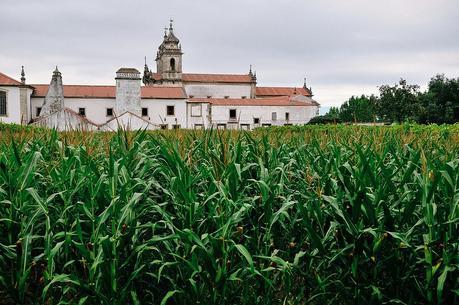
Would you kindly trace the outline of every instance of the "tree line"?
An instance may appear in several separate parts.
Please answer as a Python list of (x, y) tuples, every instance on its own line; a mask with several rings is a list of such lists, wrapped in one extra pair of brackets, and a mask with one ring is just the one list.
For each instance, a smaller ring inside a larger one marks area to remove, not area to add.
[(379, 96), (373, 95), (369, 95), (353, 96), (345, 102), (339, 107), (331, 107), (327, 114), (313, 118), (310, 122), (311, 124), (330, 123), (367, 122), (383, 122), (387, 123), (400, 122), (415, 122), (423, 124), (429, 124), (434, 123), (438, 124), (459, 122), (459, 78), (448, 79), (443, 74), (439, 74), (431, 78), (426, 91), (421, 92), (418, 85), (408, 84), (406, 80), (402, 79), (396, 85), (383, 85), (379, 87)]

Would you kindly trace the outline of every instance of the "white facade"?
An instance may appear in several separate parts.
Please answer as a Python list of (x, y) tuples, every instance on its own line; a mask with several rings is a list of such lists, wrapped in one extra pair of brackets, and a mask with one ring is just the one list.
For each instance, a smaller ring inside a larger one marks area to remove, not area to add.
[(15, 123), (20, 124), (21, 120), (20, 107), (20, 91), (19, 87), (12, 87), (0, 86), (0, 91), (6, 92), (6, 115), (0, 115), (0, 122), (9, 123)]
[(206, 129), (211, 127), (210, 112), (211, 114), (211, 105), (208, 103), (187, 103), (188, 121), (188, 129)]
[[(86, 113), (86, 117), (92, 122), (99, 125), (104, 124), (108, 121), (112, 119), (112, 116), (107, 116), (106, 113), (108, 108), (114, 109), (115, 103), (115, 99), (89, 98), (65, 98), (65, 107), (70, 109), (77, 113), (78, 113), (80, 108), (84, 108)], [(38, 114), (37, 116), (38, 109), (43, 107), (44, 98), (32, 97), (32, 118), (37, 120)]]
[[(316, 115), (316, 111), (315, 107), (294, 106), (235, 106), (224, 105), (226, 106), (212, 106), (212, 126), (224, 128), (226, 123), (226, 128), (232, 128), (253, 129), (258, 127), (269, 126), (302, 125), (311, 119)], [(234, 110), (236, 114), (232, 119), (230, 116), (230, 110)]]
[(5, 123), (27, 124), (31, 118), (30, 108), (31, 110), (31, 101), (30, 97), (33, 91), (30, 87), (26, 86), (4, 86), (0, 85), (0, 92), (4, 92), (6, 97), (6, 115), (0, 115), (0, 122)]
[[(141, 97), (141, 86), (139, 81), (117, 80), (114, 97), (104, 97), (90, 96), (84, 97), (64, 96), (64, 108), (70, 110), (64, 114), (52, 116), (47, 115), (47, 120), (49, 127), (61, 129), (116, 130), (116, 126), (131, 129), (162, 129), (185, 128), (194, 129), (209, 128), (232, 129), (236, 128), (249, 129), (265, 126), (296, 125), (304, 124), (317, 115), (319, 104), (311, 104), (312, 99), (305, 97), (304, 105), (289, 105), (288, 100), (295, 100), (297, 97), (287, 97), (256, 99), (247, 98), (251, 93), (251, 85), (197, 84), (184, 84), (185, 96), (175, 98), (153, 97)], [(0, 86), (0, 91), (7, 92), (8, 110), (8, 116), (0, 116), (0, 122), (21, 124), (20, 99), (20, 88)], [(41, 119), (38, 112), (44, 107), (45, 98), (41, 96), (37, 97), (33, 94), (33, 90), (29, 88), (27, 92), (28, 121), (33, 120), (37, 121)], [(73, 114), (82, 115), (83, 121), (76, 119), (68, 119)], [(58, 127), (58, 119), (65, 119), (64, 127)], [(284, 104), (278, 105), (270, 105), (269, 100)], [(36, 124), (43, 126), (43, 122)], [(195, 100), (200, 97), (200, 102)], [(231, 104), (234, 99), (234, 105)]]
[[(155, 125), (166, 129), (181, 128), (188, 128), (187, 119), (187, 113), (186, 100), (174, 99), (142, 99), (141, 104), (142, 108), (147, 108), (148, 116), (143, 117), (152, 123)], [(168, 114), (168, 107), (170, 111), (173, 108), (173, 114)]]

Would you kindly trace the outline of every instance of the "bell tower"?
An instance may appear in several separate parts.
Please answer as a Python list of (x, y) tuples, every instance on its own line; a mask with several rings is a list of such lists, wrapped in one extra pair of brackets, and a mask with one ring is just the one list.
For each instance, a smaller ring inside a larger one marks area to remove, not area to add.
[(156, 59), (157, 67), (157, 73), (160, 75), (162, 84), (176, 86), (180, 86), (182, 81), (182, 55), (183, 55), (179, 39), (174, 35), (173, 24), (173, 20), (170, 20), (170, 25), (168, 30), (166, 27), (163, 41), (158, 50)]

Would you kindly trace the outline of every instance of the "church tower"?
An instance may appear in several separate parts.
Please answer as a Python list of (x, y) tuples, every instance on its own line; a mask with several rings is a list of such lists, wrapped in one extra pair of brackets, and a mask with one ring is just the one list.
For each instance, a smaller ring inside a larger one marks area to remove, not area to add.
[(172, 19), (168, 30), (166, 29), (163, 41), (158, 50), (156, 59), (157, 67), (157, 72), (161, 78), (162, 84), (176, 86), (180, 86), (182, 81), (182, 54), (181, 47), (179, 39), (174, 35)]

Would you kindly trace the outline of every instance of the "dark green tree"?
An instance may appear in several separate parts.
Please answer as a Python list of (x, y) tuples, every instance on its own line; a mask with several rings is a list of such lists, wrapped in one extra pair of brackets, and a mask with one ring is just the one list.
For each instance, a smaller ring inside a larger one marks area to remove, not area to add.
[(341, 122), (339, 118), (339, 108), (337, 107), (330, 107), (329, 111), (326, 114), (314, 117), (307, 123), (310, 124), (334, 124), (339, 123)]
[(377, 103), (377, 111), (381, 119), (385, 121), (396, 122), (401, 122), (409, 120), (418, 121), (421, 113), (422, 109), (419, 99), (419, 86), (408, 84), (406, 80), (402, 79), (395, 86), (385, 85), (379, 86), (380, 96)]
[(339, 111), (340, 111), (338, 107), (331, 107), (327, 113), (326, 115), (330, 118), (333, 119), (339, 119), (339, 113), (340, 115)]
[(377, 100), (374, 95), (368, 96), (363, 95), (359, 97), (353, 96), (347, 101), (341, 105), (339, 112), (339, 118), (344, 122), (372, 122), (376, 120), (376, 106)]
[(427, 91), (420, 96), (420, 101), (422, 106), (422, 110), (420, 114), (419, 121), (421, 123), (435, 123), (439, 124), (444, 123), (452, 123), (459, 122), (459, 78), (451, 79), (446, 78), (442, 73), (431, 78)]

